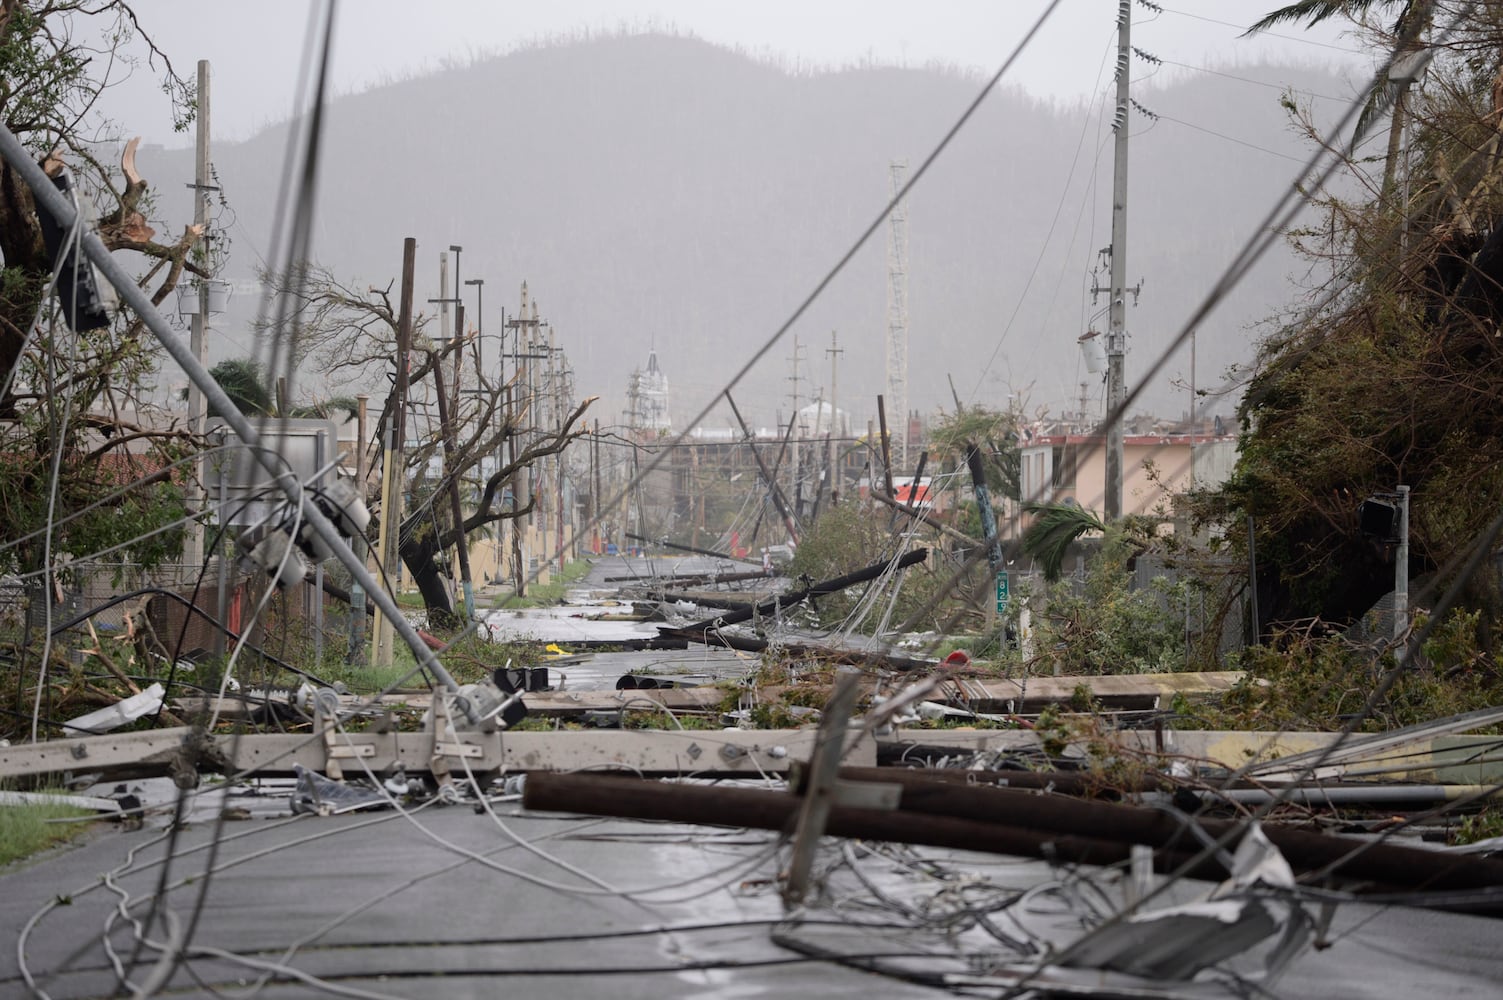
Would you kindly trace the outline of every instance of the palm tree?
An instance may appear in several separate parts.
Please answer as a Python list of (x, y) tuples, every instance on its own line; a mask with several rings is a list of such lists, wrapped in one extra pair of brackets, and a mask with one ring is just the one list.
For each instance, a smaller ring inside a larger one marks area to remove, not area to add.
[(239, 412), (248, 416), (268, 416), (274, 414), (274, 407), (261, 364), (252, 358), (236, 358), (219, 362), (208, 373), (219, 385)]
[(254, 358), (238, 358), (221, 361), (208, 372), (226, 393), (239, 412), (248, 416), (283, 416), (299, 419), (355, 419), (358, 415), (358, 400), (347, 396), (333, 397), (294, 407), (287, 407), (284, 414), (272, 396), (263, 366)]
[[(1430, 25), (1433, 15), (1434, 0), (1299, 0), (1271, 12), (1248, 28), (1249, 33), (1268, 29), (1285, 23), (1303, 23), (1309, 27), (1339, 15), (1357, 20), (1374, 8), (1380, 6), (1398, 8), (1398, 13), (1389, 31), (1398, 40), (1400, 55), (1420, 49), (1419, 37)], [(1367, 105), (1356, 124), (1360, 134), (1375, 116), (1392, 100), (1392, 113), (1380, 202), (1386, 204), (1391, 196), (1401, 145), (1407, 93), (1412, 79), (1380, 80), (1369, 95)]]

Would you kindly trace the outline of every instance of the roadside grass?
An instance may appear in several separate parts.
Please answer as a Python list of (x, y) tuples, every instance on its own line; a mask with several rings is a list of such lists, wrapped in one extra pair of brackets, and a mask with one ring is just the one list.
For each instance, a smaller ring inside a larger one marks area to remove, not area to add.
[(60, 802), (0, 806), (0, 868), (10, 865), (55, 845), (72, 840), (83, 832), (84, 824), (72, 822), (48, 822), (52, 820), (70, 820), (88, 816), (91, 812)]
[(519, 598), (512, 594), (498, 596), (493, 605), (496, 609), (515, 609), (553, 605), (561, 602), (569, 588), (587, 575), (591, 564), (586, 560), (577, 560), (569, 563), (547, 583), (534, 583), (529, 585), (525, 596)]

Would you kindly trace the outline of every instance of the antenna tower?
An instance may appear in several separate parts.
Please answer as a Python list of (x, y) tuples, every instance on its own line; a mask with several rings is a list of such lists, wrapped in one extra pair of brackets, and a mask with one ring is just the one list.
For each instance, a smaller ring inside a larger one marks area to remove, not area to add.
[[(898, 201), (889, 216), (887, 297), (888, 303), (888, 328), (886, 340), (886, 401), (891, 413), (896, 416), (896, 426), (890, 430), (892, 437), (891, 450), (894, 467), (907, 469), (906, 449), (908, 438), (909, 416), (907, 394), (908, 368), (908, 314), (907, 291), (908, 250), (906, 201)], [(892, 161), (889, 168), (892, 194), (896, 196), (905, 183), (906, 161)]]

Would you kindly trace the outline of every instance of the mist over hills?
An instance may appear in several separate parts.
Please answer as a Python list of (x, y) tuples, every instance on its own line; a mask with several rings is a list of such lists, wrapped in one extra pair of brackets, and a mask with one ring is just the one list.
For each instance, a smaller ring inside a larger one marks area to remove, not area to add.
[[(604, 397), (594, 413), (604, 425), (620, 421), (629, 374), (655, 348), (671, 383), (676, 424), (694, 415), (784, 322), (887, 203), (892, 160), (916, 168), (974, 97), (981, 81), (943, 70), (873, 67), (801, 75), (692, 38), (647, 33), (538, 47), (335, 99), (327, 107), (313, 255), (355, 288), (398, 277), (404, 236), (418, 238), (417, 303), (438, 296), (438, 253), (462, 244), (461, 277), (485, 279), (487, 355), (524, 278), (575, 367), (576, 392)], [(1106, 302), (1090, 303), (1091, 269), (1110, 240), (1112, 133), (1095, 108), (1058, 106), (1004, 88), (991, 95), (909, 197), (909, 407), (952, 409), (951, 381), (962, 400), (1001, 407), (1014, 392), (1033, 410), (1077, 409), (1083, 381), (1091, 410), (1101, 410), (1101, 376), (1087, 375), (1075, 341)], [(1161, 118), (1132, 118), (1128, 282), (1144, 279), (1140, 305), (1129, 310), (1128, 386), (1160, 352), (1289, 182), (1308, 150), (1286, 125), (1278, 85), (1340, 95), (1346, 88), (1330, 74), (1287, 67), (1243, 67), (1233, 73), (1134, 88), (1137, 99)], [(749, 419), (766, 426), (790, 409), (792, 338), (799, 338), (802, 400), (828, 390), (832, 330), (838, 337), (837, 401), (862, 426), (884, 390), (884, 339), (887, 327), (887, 228), (885, 224), (734, 393)], [(289, 129), (283, 124), (241, 143), (215, 143), (212, 157), (235, 219), (227, 278), (245, 282), (269, 247)], [(1300, 295), (1290, 278), (1306, 269), (1279, 246), (1199, 331), (1195, 380), (1203, 388), (1252, 355), (1253, 325)], [(1187, 408), (1188, 350), (1150, 383), (1138, 409), (1176, 418)], [(254, 349), (244, 328), (258, 303), (242, 294), (215, 325), (211, 361)], [(161, 192), (192, 178), (192, 151), (143, 150), (141, 169)], [(314, 385), (304, 371), (299, 391), (346, 391)], [(705, 423), (725, 427), (729, 412)]]

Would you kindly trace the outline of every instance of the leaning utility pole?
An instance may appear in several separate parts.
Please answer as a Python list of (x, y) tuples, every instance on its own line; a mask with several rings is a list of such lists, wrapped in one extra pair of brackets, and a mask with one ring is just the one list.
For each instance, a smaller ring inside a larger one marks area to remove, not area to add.
[[(194, 199), (194, 226), (205, 249), (204, 272), (209, 270), (208, 215), (211, 174), (210, 153), (210, 62), (201, 59), (197, 66), (197, 100)], [(198, 566), (204, 559), (204, 524), (199, 515), (203, 502), (203, 457), (200, 452), (186, 487), (186, 506), (193, 518), (190, 522), (183, 560), (188, 567)], [(190, 333), (190, 350), (201, 365), (207, 368), (206, 324), (209, 305), (209, 282), (201, 276), (198, 280), (197, 308), (191, 318)], [(207, 408), (204, 393), (190, 379), (188, 404), (190, 431), (195, 441), (201, 441), (205, 431)]]
[(1127, 256), (1128, 128), (1131, 53), (1130, 40), (1131, 0), (1119, 0), (1118, 27), (1118, 52), (1116, 70), (1116, 105), (1112, 126), (1115, 133), (1109, 303), (1109, 324), (1107, 344), (1107, 438), (1105, 458), (1105, 488), (1104, 509), (1106, 521), (1121, 518), (1123, 491), (1123, 414), (1119, 412), (1125, 399), (1124, 361), (1125, 349), (1125, 288)]

